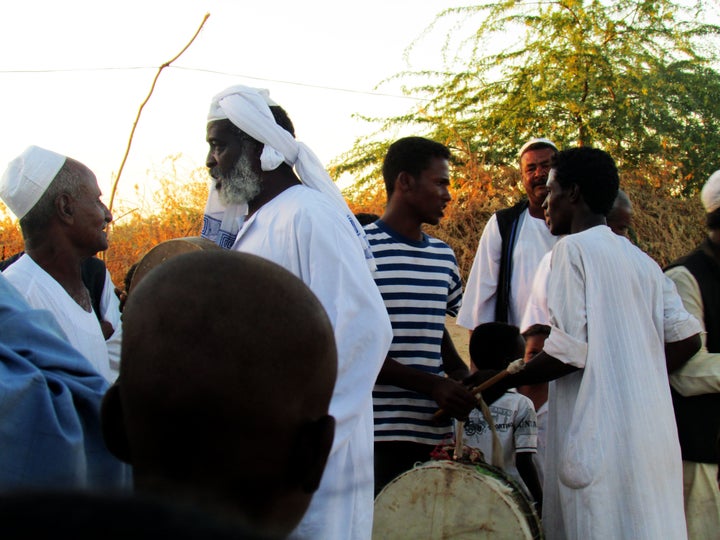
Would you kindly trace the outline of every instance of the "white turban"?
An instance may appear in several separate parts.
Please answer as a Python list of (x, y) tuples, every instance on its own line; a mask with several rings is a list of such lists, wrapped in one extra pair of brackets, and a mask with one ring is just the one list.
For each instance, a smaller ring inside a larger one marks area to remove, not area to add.
[(720, 170), (713, 173), (703, 187), (701, 191), (701, 200), (706, 212), (708, 214), (713, 212), (720, 207)]
[(66, 157), (51, 151), (35, 146), (29, 146), (22, 154), (9, 163), (0, 181), (0, 197), (7, 206), (19, 219), (26, 215), (35, 205), (45, 192), (57, 174), (65, 163)]
[(270, 105), (277, 105), (270, 99), (268, 90), (237, 85), (226, 89), (213, 98), (208, 116), (208, 122), (227, 119), (249, 136), (265, 145), (261, 155), (261, 167), (263, 171), (274, 170), (284, 162), (295, 168), (299, 178), (304, 185), (328, 195), (347, 217), (354, 229), (371, 269), (375, 269), (374, 259), (362, 227), (351, 212), (341, 192), (315, 154), (303, 143), (298, 141), (286, 130), (277, 123), (270, 109)]

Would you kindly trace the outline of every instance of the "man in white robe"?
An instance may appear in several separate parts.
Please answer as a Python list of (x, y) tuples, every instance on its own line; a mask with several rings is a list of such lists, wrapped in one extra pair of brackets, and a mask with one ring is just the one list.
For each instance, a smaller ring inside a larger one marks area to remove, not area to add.
[[(84, 165), (72, 159), (36, 146), (31, 146), (9, 164), (0, 181), (0, 197), (19, 219), (26, 252), (7, 268), (3, 273), (32, 307), (49, 310), (55, 317), (72, 345), (85, 357), (98, 373), (111, 383), (117, 377), (117, 371), (110, 368), (110, 348), (117, 359), (121, 333), (118, 301), (105, 294), (100, 306), (104, 311), (103, 319), (114, 325), (113, 334), (107, 343), (100, 323), (92, 307), (92, 297), (82, 278), (82, 264), (84, 260), (108, 248), (106, 229), (113, 217), (100, 199), (101, 194), (94, 174)], [(103, 290), (112, 293), (114, 288), (106, 271), (106, 286)]]
[(543, 524), (548, 539), (630, 539), (685, 538), (681, 458), (667, 375), (687, 361), (700, 347), (700, 324), (683, 307), (676, 290), (654, 261), (623, 237), (614, 234), (604, 221), (618, 192), (618, 175), (613, 159), (601, 150), (585, 147), (560, 152), (548, 178), (549, 193), (544, 206), (552, 234), (565, 235), (553, 249), (548, 287), (548, 307), (552, 329), (542, 352), (532, 359), (522, 373), (505, 378), (500, 387), (509, 387), (558, 378), (550, 390), (544, 495)]
[(338, 376), (329, 411), (337, 421), (334, 442), (320, 487), (302, 521), (290, 537), (313, 539), (367, 539), (371, 538), (373, 507), (373, 428), (372, 389), (392, 340), (392, 327), (381, 296), (372, 278), (372, 257), (362, 229), (348, 208), (340, 192), (310, 149), (294, 139), (292, 124), (283, 109), (270, 101), (266, 91), (235, 85), (214, 97), (208, 118), (207, 139), (210, 148), (206, 164), (214, 181), (208, 202), (203, 236), (216, 240), (221, 246), (261, 256), (281, 265), (302, 279), (319, 298), (333, 325), (338, 352)]
[(545, 138), (533, 138), (523, 145), (518, 154), (522, 183), (527, 197), (512, 207), (495, 212), (488, 221), (481, 236), (474, 261), (465, 288), (464, 299), (457, 318), (457, 324), (471, 331), (480, 324), (496, 321), (520, 325), (536, 268), (543, 255), (550, 250), (558, 239), (549, 232), (545, 223), (542, 205), (546, 195), (546, 181), (552, 159), (557, 151), (555, 144)]
[[(520, 328), (525, 332), (530, 328), (537, 325), (549, 325), (550, 317), (548, 311), (547, 292), (552, 250), (543, 256), (538, 265), (533, 281)], [(531, 397), (531, 393), (537, 409), (538, 441), (538, 448), (536, 464), (538, 475), (542, 480), (546, 442), (547, 420), (547, 399), (539, 405), (537, 399), (542, 396), (548, 396), (548, 383), (539, 383), (541, 384), (523, 387), (520, 392)], [(631, 224), (633, 211), (631, 202), (625, 192), (618, 190), (618, 194), (615, 200), (613, 207), (606, 217), (607, 226), (616, 234), (627, 237)]]

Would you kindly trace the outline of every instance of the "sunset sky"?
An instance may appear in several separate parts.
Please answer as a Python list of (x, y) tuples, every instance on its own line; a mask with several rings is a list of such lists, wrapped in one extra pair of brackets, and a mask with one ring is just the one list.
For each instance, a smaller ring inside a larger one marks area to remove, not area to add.
[(437, 67), (442, 33), (406, 62), (402, 53), (443, 8), (468, 3), (436, 0), (366, 0), (362, 2), (324, 0), (251, 2), (242, 0), (128, 0), (113, 3), (90, 0), (28, 0), (3, 4), (0, 10), (5, 29), (0, 34), (0, 80), (2, 84), (0, 162), (1, 168), (31, 143), (77, 158), (94, 170), (108, 203), (113, 172), (117, 174), (139, 106), (148, 92), (159, 65), (175, 56), (193, 35), (207, 12), (210, 16), (197, 40), (172, 67), (164, 70), (138, 124), (115, 204), (131, 204), (134, 184), (151, 188), (148, 171), (161, 168), (165, 156), (183, 153), (183, 165), (193, 168), (204, 164), (206, 115), (211, 96), (234, 83), (269, 88), (271, 97), (286, 108), (294, 122), (298, 136), (327, 164), (370, 128), (350, 116), (354, 113), (379, 115), (405, 112), (415, 103), (391, 87), (374, 90), (376, 83), (406, 68)]

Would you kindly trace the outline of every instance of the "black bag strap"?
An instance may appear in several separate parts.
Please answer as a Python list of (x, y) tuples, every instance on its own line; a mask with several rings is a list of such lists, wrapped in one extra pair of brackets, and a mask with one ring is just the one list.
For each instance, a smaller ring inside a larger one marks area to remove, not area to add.
[(511, 287), (512, 265), (512, 256), (519, 229), (520, 217), (529, 206), (528, 199), (523, 199), (513, 206), (509, 208), (498, 211), (496, 216), (502, 243), (500, 265), (496, 296), (495, 322), (508, 322), (508, 315)]
[(96, 257), (89, 257), (82, 262), (82, 279), (85, 285), (89, 289), (93, 309), (99, 321), (102, 322), (101, 307), (100, 305), (105, 284), (106, 274), (106, 267), (103, 261)]

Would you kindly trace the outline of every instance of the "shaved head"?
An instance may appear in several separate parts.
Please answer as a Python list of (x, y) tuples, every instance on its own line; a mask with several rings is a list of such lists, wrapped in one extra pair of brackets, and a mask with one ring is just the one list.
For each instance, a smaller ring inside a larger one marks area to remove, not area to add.
[(302, 516), (318, 483), (332, 442), (333, 419), (327, 414), (337, 372), (337, 358), (332, 326), (320, 302), (301, 280), (280, 266), (254, 255), (224, 251), (197, 251), (176, 256), (150, 271), (133, 289), (123, 312), (123, 341), (119, 383), (113, 391), (119, 399), (128, 461), (133, 465), (137, 489), (184, 494), (210, 500), (262, 527), (270, 526), (273, 533), (290, 532)]

